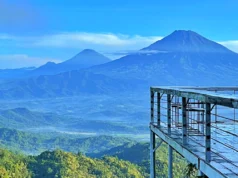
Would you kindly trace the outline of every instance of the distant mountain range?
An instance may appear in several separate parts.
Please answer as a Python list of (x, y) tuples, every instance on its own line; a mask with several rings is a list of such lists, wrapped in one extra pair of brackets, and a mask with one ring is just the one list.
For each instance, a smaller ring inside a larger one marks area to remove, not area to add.
[(23, 76), (27, 73), (29, 73), (37, 68), (33, 67), (26, 67), (26, 68), (10, 69), (0, 69), (0, 82), (2, 82), (8, 79), (18, 78)]
[(219, 44), (207, 39), (192, 31), (177, 30), (166, 37), (140, 50), (136, 53), (131, 54), (116, 60), (112, 61), (100, 54), (92, 50), (85, 50), (69, 60), (59, 64), (49, 63), (38, 68), (30, 71), (31, 75), (36, 76), (33, 78), (23, 79), (6, 83), (0, 84), (0, 98), (18, 98), (67, 96), (78, 95), (82, 93), (93, 94), (104, 94), (120, 92), (130, 92), (140, 90), (147, 90), (150, 85), (193, 85), (197, 86), (206, 85), (237, 85), (238, 79), (238, 54), (230, 50)]
[(221, 45), (205, 38), (194, 32), (190, 31), (178, 30), (166, 37), (154, 43), (147, 47), (140, 50), (134, 54), (128, 55), (119, 59), (103, 65), (95, 66), (89, 69), (95, 73), (101, 74), (116, 78), (125, 79), (142, 79), (148, 81), (148, 86), (153, 85), (196, 85), (194, 86), (203, 85), (236, 85), (238, 80), (238, 54), (233, 52)]
[(112, 78), (107, 76), (86, 71), (75, 70), (55, 75), (47, 75), (31, 78), (10, 81), (10, 82), (0, 84), (0, 99), (24, 99), (38, 97), (36, 98), (59, 97), (78, 95), (82, 93), (87, 94), (112, 94), (116, 92), (121, 92), (130, 90), (131, 91), (137, 89), (133, 87), (137, 86), (137, 82), (134, 84), (125, 80), (116, 79), (116, 80)]
[(57, 64), (53, 62), (49, 62), (44, 65), (37, 68), (30, 73), (31, 77), (33, 74), (34, 76), (41, 75), (50, 75), (68, 71), (75, 70), (85, 69), (86, 68), (105, 63), (110, 62), (111, 60), (103, 55), (91, 49), (85, 49), (70, 59), (63, 62)]
[(7, 79), (14, 79), (32, 77), (43, 75), (52, 75), (61, 73), (74, 70), (79, 70), (94, 66), (95, 65), (103, 64), (111, 61), (110, 59), (99, 53), (91, 49), (85, 49), (73, 57), (67, 60), (60, 63), (48, 62), (45, 64), (37, 68), (33, 67), (26, 68), (12, 69), (0, 69), (0, 80)]

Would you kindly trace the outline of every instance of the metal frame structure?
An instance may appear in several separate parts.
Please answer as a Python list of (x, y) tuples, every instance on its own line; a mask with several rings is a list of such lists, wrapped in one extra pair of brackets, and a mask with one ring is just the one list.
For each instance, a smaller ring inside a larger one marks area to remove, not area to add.
[(177, 152), (185, 158), (189, 162), (195, 165), (198, 170), (200, 176), (203, 175), (213, 178), (238, 177), (238, 149), (238, 131), (232, 127), (238, 126), (238, 121), (236, 121), (236, 110), (238, 107), (238, 98), (235, 94), (235, 91), (238, 91), (238, 87), (150, 87), (151, 99), (151, 111), (150, 134), (150, 177), (155, 178), (156, 174), (155, 169), (156, 165), (155, 158), (156, 150), (159, 146), (155, 147), (156, 143), (156, 137), (158, 137), (164, 142), (168, 144), (168, 177), (173, 178), (173, 170), (172, 166), (173, 158), (172, 156), (173, 150)]

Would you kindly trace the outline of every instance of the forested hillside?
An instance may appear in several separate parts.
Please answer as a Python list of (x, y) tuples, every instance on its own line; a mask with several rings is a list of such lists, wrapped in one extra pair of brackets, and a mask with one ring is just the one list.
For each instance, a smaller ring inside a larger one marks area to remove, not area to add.
[(93, 159), (85, 156), (81, 154), (77, 154), (69, 153), (58, 150), (52, 152), (48, 151), (44, 152), (38, 156), (34, 156), (24, 157), (23, 156), (14, 154), (6, 150), (0, 149), (0, 177), (8, 178), (9, 177), (26, 178), (30, 177), (35, 178), (57, 178), (93, 178), (100, 177), (107, 178), (111, 177), (118, 178), (142, 178), (143, 176), (141, 171), (139, 167), (127, 161), (120, 160), (114, 157), (105, 157), (101, 159)]
[[(149, 155), (149, 143), (127, 143), (125, 144), (100, 153), (94, 154), (90, 154), (91, 157), (100, 158), (101, 158), (106, 155), (109, 156), (114, 156), (124, 160), (130, 161), (130, 162), (138, 165), (144, 170), (142, 171), (146, 174), (150, 174)], [(166, 178), (168, 175), (168, 149), (165, 144), (163, 144), (157, 149), (156, 154), (156, 175), (160, 178)], [(188, 164), (179, 154), (174, 151), (173, 154), (173, 177), (178, 178), (184, 177), (188, 170)], [(191, 174), (190, 177), (194, 177)], [(195, 175), (197, 174), (194, 171)]]
[(126, 143), (135, 143), (130, 139), (121, 137), (103, 136), (95, 136), (83, 138), (68, 134), (58, 134), (54, 133), (48, 134), (50, 133), (44, 134), (37, 134), (24, 132), (12, 129), (0, 128), (0, 147), (7, 148), (16, 151), (21, 150), (19, 151), (28, 154), (38, 154), (44, 151), (48, 150), (52, 150), (59, 149), (76, 153), (78, 152), (87, 153), (94, 153), (101, 152)]

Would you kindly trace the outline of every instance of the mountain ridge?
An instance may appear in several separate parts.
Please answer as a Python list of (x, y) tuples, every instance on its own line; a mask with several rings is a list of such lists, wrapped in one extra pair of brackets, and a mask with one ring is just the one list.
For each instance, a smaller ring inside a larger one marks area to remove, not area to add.
[[(175, 51), (167, 52), (150, 53), (142, 52), (134, 53), (113, 61), (91, 67), (86, 69), (78, 70), (52, 75), (45, 75), (7, 83), (0, 85), (0, 98), (8, 98), (10, 97), (18, 99), (28, 97), (51, 97), (72, 96), (82, 94), (106, 94), (110, 95), (120, 91), (129, 93), (136, 92), (145, 91), (151, 86), (164, 85), (162, 86), (170, 85), (177, 86), (181, 85), (186, 86), (208, 86), (237, 85), (238, 79), (238, 54), (231, 51), (221, 45), (211, 41), (194, 32), (188, 31), (176, 31), (163, 39), (143, 49), (154, 49), (154, 45), (160, 49), (168, 49), (168, 44), (173, 43), (172, 47)], [(186, 44), (183, 51), (180, 44)], [(188, 39), (185, 43), (182, 41)], [(209, 51), (205, 50), (206, 46)]]
[(99, 53), (94, 50), (90, 49), (85, 49), (83, 50), (71, 58), (67, 60), (60, 63), (48, 62), (45, 64), (37, 68), (30, 72), (29, 76), (50, 75), (56, 74), (73, 70), (79, 70), (94, 66), (95, 65), (97, 65), (109, 62), (111, 61), (110, 59)]
[(141, 49), (144, 50), (155, 50), (171, 52), (198, 52), (217, 53), (225, 53), (234, 52), (227, 48), (213, 41), (208, 39), (193, 31), (189, 30), (175, 30), (174, 32), (160, 40), (159, 40), (145, 48)]
[[(148, 83), (147, 88), (151, 85), (207, 85), (235, 85), (238, 81), (235, 76), (238, 76), (238, 54), (217, 43), (207, 39), (204, 37), (194, 32), (181, 30), (183, 31), (176, 31), (160, 40), (140, 50), (136, 53), (131, 54), (105, 64), (94, 66), (87, 70), (92, 71), (95, 73), (122, 79), (144, 79)], [(221, 80), (222, 77), (225, 80)]]

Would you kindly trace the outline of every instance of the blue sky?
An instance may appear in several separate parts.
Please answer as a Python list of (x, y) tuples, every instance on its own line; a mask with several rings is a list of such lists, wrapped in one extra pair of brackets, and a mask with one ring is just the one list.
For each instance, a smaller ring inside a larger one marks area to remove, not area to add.
[(152, 0), (148, 1), (144, 0), (122, 0), (118, 1), (100, 0), (70, 0), (66, 1), (60, 0), (0, 0), (0, 68), (11, 68), (29, 66), (38, 66), (49, 61), (59, 62), (68, 59), (85, 48), (92, 48), (114, 59), (118, 57), (116, 53), (124, 51), (133, 51), (144, 47), (179, 29), (192, 30), (210, 39), (221, 43), (234, 51), (238, 52), (238, 25), (237, 21), (238, 13), (238, 0), (220, 0), (216, 1), (212, 0), (204, 0), (194, 1), (188, 0), (180, 1), (174, 0), (166, 1)]

